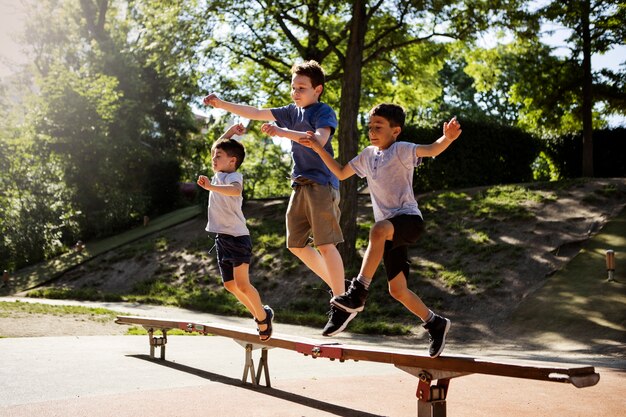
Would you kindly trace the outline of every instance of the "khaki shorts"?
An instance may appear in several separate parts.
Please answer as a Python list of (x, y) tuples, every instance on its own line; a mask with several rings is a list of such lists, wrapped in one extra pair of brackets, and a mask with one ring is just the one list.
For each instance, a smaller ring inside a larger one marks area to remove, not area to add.
[(343, 237), (339, 223), (340, 214), (339, 205), (340, 198), (339, 191), (328, 185), (310, 184), (312, 185), (295, 185), (292, 192), (286, 214), (287, 247), (302, 248), (307, 245), (312, 234), (314, 244), (318, 246), (343, 242)]

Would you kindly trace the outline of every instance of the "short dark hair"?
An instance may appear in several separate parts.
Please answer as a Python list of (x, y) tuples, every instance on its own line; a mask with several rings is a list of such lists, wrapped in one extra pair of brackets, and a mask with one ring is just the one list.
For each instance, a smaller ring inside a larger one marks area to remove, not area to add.
[(222, 138), (215, 142), (212, 147), (212, 150), (218, 149), (222, 150), (230, 157), (236, 157), (236, 170), (240, 167), (243, 162), (245, 158), (245, 149), (242, 143), (236, 140), (228, 138)]
[(320, 85), (324, 86), (325, 80), (325, 74), (321, 66), (318, 62), (313, 60), (301, 62), (292, 66), (291, 71), (292, 74), (303, 75), (309, 77), (314, 88)]
[(406, 115), (405, 110), (401, 106), (394, 104), (386, 103), (382, 103), (374, 107), (369, 113), (369, 117), (376, 116), (382, 117), (386, 119), (389, 123), (391, 127), (398, 127), (403, 128), (405, 123)]

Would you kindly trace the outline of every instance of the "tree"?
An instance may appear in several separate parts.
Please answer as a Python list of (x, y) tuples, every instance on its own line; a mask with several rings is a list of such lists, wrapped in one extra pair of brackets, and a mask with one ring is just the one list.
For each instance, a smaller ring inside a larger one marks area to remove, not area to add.
[[(218, 85), (229, 98), (260, 105), (277, 105), (286, 103), (289, 69), (296, 59), (316, 60), (326, 68), (329, 83), (322, 99), (339, 108), (340, 125), (337, 133), (340, 163), (344, 164), (356, 155), (359, 139), (358, 115), (363, 113), (364, 105), (392, 99), (399, 103), (421, 100), (427, 101), (439, 95), (439, 88), (427, 88), (436, 84), (436, 73), (443, 63), (441, 53), (446, 49), (441, 39), (459, 39), (486, 28), (488, 20), (499, 13), (489, 12), (493, 5), (488, 1), (460, 1), (453, 3), (436, 1), (375, 0), (357, 0), (346, 2), (307, 0), (296, 5), (291, 2), (258, 0), (253, 2), (212, 2), (206, 12), (208, 27), (206, 54), (215, 58), (206, 84), (214, 90)], [(346, 263), (355, 259), (356, 221), (356, 178), (343, 183), (341, 190), (341, 222), (345, 243), (340, 249)], [(434, 67), (431, 80), (418, 79), (413, 75)], [(238, 84), (243, 79), (247, 80), (246, 86), (255, 86), (250, 92)], [(426, 96), (420, 97), (411, 91), (426, 91)], [(223, 72), (222, 67), (230, 68), (228, 72)], [(362, 85), (365, 76), (368, 85)]]
[[(186, 136), (197, 129), (188, 103), (190, 95), (195, 92), (194, 78), (182, 74), (193, 53), (193, 48), (182, 41), (188, 32), (189, 23), (178, 18), (189, 10), (183, 1), (152, 5), (136, 1), (127, 5), (121, 2), (101, 0), (60, 1), (46, 1), (41, 5), (47, 16), (41, 16), (42, 9), (33, 6), (27, 40), (35, 52), (38, 113), (35, 127), (48, 141), (53, 151), (63, 156), (66, 183), (77, 189), (76, 199), (83, 216), (82, 228), (88, 236), (108, 233), (132, 223), (150, 212), (172, 207), (161, 198), (163, 191), (144, 186), (151, 167), (157, 166), (163, 160), (178, 160), (184, 153)], [(179, 182), (176, 169), (168, 170), (172, 178), (159, 178), (168, 184)]]
[[(570, 51), (568, 62), (574, 74), (567, 80), (563, 88), (555, 91), (569, 91), (576, 95), (579, 106), (576, 116), (582, 123), (583, 139), (583, 176), (593, 176), (593, 118), (594, 104), (602, 101), (613, 104), (624, 101), (623, 83), (620, 85), (614, 82), (619, 76), (609, 71), (604, 71), (604, 80), (600, 71), (592, 72), (591, 55), (605, 53), (615, 45), (623, 44), (626, 34), (626, 30), (623, 23), (626, 19), (626, 8), (623, 3), (609, 2), (602, 0), (568, 0), (564, 1), (553, 1), (537, 10), (534, 16), (545, 21), (560, 25), (571, 31), (566, 41)], [(619, 111), (623, 113), (626, 109), (622, 106)]]
[[(2, 124), (0, 134), (0, 223), (2, 264), (17, 267), (57, 254), (75, 239), (106, 235), (140, 221), (144, 214), (157, 206), (170, 207), (158, 199), (164, 190), (156, 190), (151, 195), (145, 186), (150, 167), (163, 160), (185, 158), (187, 149), (186, 137), (197, 130), (188, 102), (196, 92), (196, 78), (189, 69), (193, 63), (195, 47), (189, 33), (201, 33), (194, 25), (201, 20), (190, 17), (195, 6), (192, 2), (179, 1), (163, 3), (96, 0), (43, 0), (29, 3), (25, 8), (29, 13), (22, 41), (31, 53), (32, 65), (16, 78), (22, 82), (17, 95), (13, 88), (1, 102)], [(176, 183), (179, 169), (172, 169), (166, 184)]]

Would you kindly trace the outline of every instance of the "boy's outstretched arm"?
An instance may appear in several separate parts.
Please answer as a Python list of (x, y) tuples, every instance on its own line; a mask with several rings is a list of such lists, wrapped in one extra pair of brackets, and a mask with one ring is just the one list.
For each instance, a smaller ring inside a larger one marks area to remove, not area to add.
[(247, 105), (228, 102), (219, 98), (216, 93), (212, 93), (203, 98), (203, 104), (228, 111), (242, 117), (252, 120), (274, 121), (275, 119), (270, 109), (262, 109)]
[(338, 162), (324, 149), (322, 144), (315, 138), (315, 132), (308, 131), (306, 136), (300, 138), (298, 141), (301, 145), (309, 147), (315, 151), (320, 156), (322, 160), (329, 169), (340, 181), (350, 177), (356, 173), (349, 164), (343, 166)]
[(459, 137), (462, 131), (460, 125), (455, 116), (448, 122), (444, 122), (443, 129), (443, 136), (431, 144), (429, 145), (421, 145), (416, 147), (416, 155), (419, 157), (433, 157), (437, 156), (441, 153), (455, 140)]
[[(295, 142), (299, 142), (302, 137), (306, 136), (308, 132), (296, 131), (284, 128), (279, 127), (273, 124), (268, 123), (264, 123), (261, 128), (262, 132), (267, 134), (270, 136), (277, 136), (284, 137), (291, 140)], [(317, 128), (313, 135), (312, 139), (317, 140), (321, 146), (325, 146), (330, 137), (331, 131), (330, 127), (321, 127)]]
[(226, 185), (213, 185), (208, 177), (201, 175), (198, 177), (197, 184), (201, 187), (212, 192), (216, 192), (228, 196), (240, 196), (242, 193), (242, 186), (238, 183), (234, 183)]
[(233, 137), (232, 136), (244, 134), (246, 130), (242, 123), (238, 123), (233, 125), (225, 132), (218, 138), (221, 139), (230, 139)]

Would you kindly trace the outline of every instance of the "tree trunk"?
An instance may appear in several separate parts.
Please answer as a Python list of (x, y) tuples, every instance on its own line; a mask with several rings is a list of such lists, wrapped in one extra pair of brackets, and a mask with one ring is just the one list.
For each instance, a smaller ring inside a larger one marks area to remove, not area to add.
[[(353, 4), (353, 11), (350, 26), (350, 34), (344, 66), (344, 74), (342, 82), (342, 92), (340, 104), (340, 124), (338, 132), (339, 156), (340, 163), (344, 165), (354, 157), (357, 153), (359, 133), (357, 122), (360, 104), (362, 62), (367, 21), (365, 0), (355, 0)], [(341, 225), (344, 237), (344, 243), (338, 246), (345, 265), (353, 265), (356, 260), (356, 241), (357, 191), (357, 179), (355, 175), (341, 183)]]
[(593, 156), (593, 133), (592, 120), (593, 98), (592, 87), (591, 48), (590, 17), (590, 0), (584, 0), (582, 6), (581, 17), (583, 40), (583, 67), (582, 110), (583, 132), (583, 150), (582, 173), (583, 177), (594, 177)]

